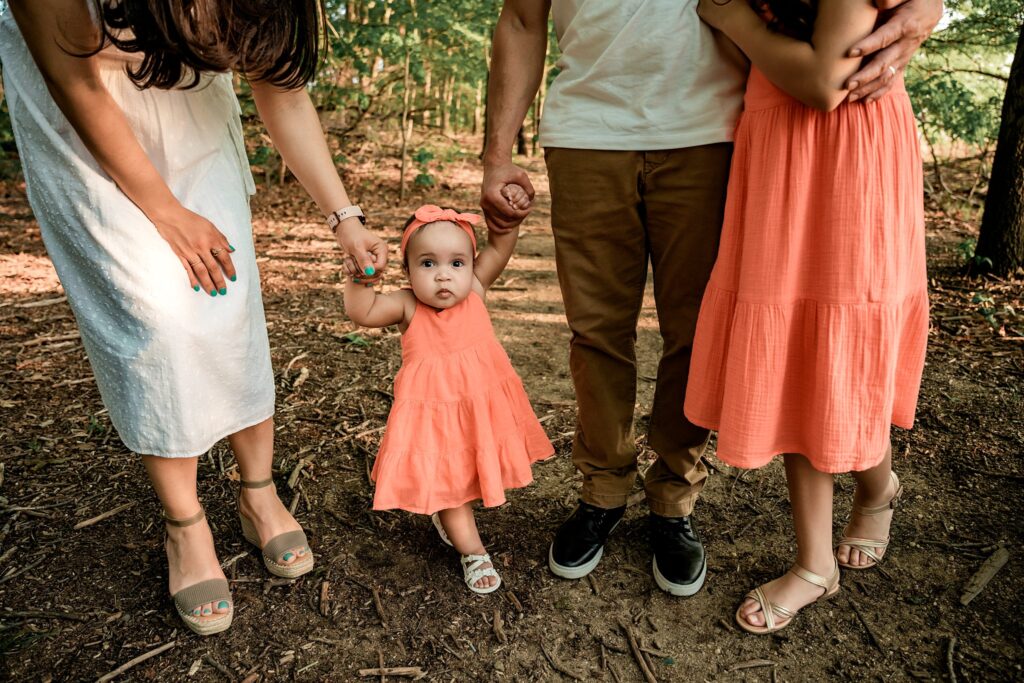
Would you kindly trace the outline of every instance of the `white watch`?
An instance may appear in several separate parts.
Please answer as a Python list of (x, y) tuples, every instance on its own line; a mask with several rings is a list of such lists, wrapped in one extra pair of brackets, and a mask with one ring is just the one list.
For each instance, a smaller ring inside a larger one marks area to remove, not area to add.
[(359, 218), (360, 222), (365, 225), (366, 221), (365, 215), (358, 205), (353, 205), (335, 210), (328, 215), (326, 220), (329, 228), (334, 231), (341, 222), (349, 218), (355, 217)]

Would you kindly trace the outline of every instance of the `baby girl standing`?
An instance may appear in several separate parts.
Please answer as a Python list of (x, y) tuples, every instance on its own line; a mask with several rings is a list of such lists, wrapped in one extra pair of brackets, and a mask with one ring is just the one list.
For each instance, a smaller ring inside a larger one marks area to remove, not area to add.
[[(839, 567), (864, 571), (880, 562), (888, 546), (890, 521), (902, 488), (891, 467), (890, 426), (912, 427), (923, 367), (928, 328), (921, 162), (914, 117), (902, 80), (893, 66), (886, 70), (896, 85), (876, 101), (850, 102), (844, 85), (861, 61), (847, 57), (851, 46), (872, 31), (879, 13), (871, 0), (760, 0), (761, 17), (743, 0), (700, 0), (700, 17), (732, 39), (753, 62), (742, 117), (737, 129), (720, 250), (699, 314), (685, 406), (690, 421), (719, 431), (718, 456), (729, 465), (751, 469), (783, 454), (797, 540), (797, 561), (788, 573), (750, 592), (735, 616), (742, 629), (766, 634), (787, 626), (801, 607), (839, 591)], [(832, 546), (833, 473), (852, 472), (857, 482), (849, 524), (834, 553)]]
[[(520, 380), (493, 331), (484, 300), (485, 292), (503, 271), (513, 251), (519, 233), (489, 234), (488, 245), (477, 253), (473, 227), (480, 217), (426, 204), (407, 221), (401, 245), (403, 264), (412, 288), (382, 295), (353, 276), (345, 287), (345, 311), (355, 323), (368, 327), (398, 325), (402, 335), (402, 366), (395, 378), (395, 398), (372, 474), (376, 487), (373, 507), (377, 510), (396, 509), (433, 516), (443, 540), (460, 552), (466, 586), (480, 594), (495, 591), (501, 582), (476, 528), (472, 505), (479, 499), (487, 508), (505, 503), (505, 489), (524, 487), (532, 481), (531, 463), (552, 456), (553, 448), (533, 411)], [(524, 193), (509, 192), (510, 201), (527, 201)]]

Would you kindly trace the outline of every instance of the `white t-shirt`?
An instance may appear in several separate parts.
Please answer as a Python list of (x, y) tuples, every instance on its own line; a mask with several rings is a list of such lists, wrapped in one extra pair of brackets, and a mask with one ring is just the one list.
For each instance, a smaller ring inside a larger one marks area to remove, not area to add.
[(636, 151), (682, 148), (731, 140), (741, 108), (748, 66), (736, 50), (727, 49), (696, 13), (696, 0), (552, 0), (552, 12), (561, 55), (557, 65), (559, 70), (544, 105), (539, 140), (543, 147)]

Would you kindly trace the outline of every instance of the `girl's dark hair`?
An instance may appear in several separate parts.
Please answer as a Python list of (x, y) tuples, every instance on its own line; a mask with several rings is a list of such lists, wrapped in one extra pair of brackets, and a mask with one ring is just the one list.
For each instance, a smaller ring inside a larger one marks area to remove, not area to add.
[(324, 15), (323, 0), (94, 0), (102, 35), (101, 48), (109, 42), (126, 53), (143, 53), (142, 63), (128, 68), (129, 78), (140, 88), (191, 88), (199, 84), (200, 72), (237, 70), (251, 80), (266, 81), (284, 89), (300, 88), (314, 76), (324, 44), (320, 26)]
[(818, 0), (750, 0), (752, 6), (766, 21), (771, 30), (789, 37), (806, 42), (811, 42), (818, 5)]

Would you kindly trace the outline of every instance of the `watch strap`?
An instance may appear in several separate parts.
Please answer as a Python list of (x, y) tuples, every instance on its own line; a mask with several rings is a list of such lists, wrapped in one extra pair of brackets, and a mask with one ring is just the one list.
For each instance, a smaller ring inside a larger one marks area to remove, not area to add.
[(358, 205), (352, 205), (332, 211), (327, 217), (327, 225), (331, 230), (335, 230), (340, 223), (348, 218), (357, 217), (363, 225), (367, 222), (364, 213)]

